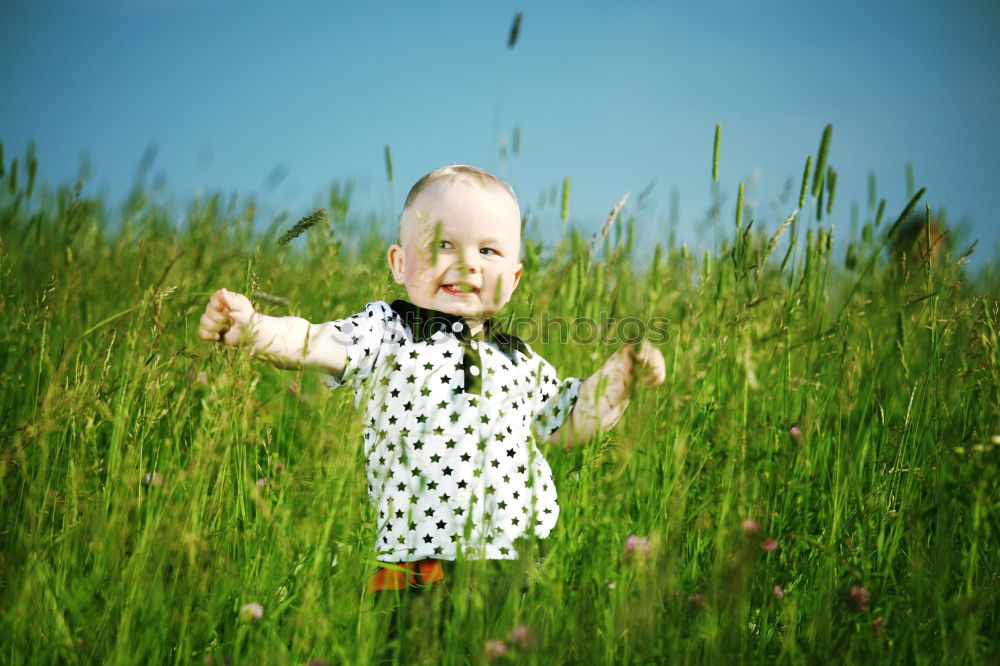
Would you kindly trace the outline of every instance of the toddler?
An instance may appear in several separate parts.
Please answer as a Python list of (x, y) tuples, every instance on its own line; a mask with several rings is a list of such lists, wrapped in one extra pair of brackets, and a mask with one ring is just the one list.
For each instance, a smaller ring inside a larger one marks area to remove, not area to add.
[(408, 301), (372, 302), (360, 314), (317, 325), (295, 317), (270, 317), (257, 314), (247, 297), (222, 289), (212, 295), (198, 329), (202, 338), (245, 347), (251, 354), (281, 368), (317, 367), (331, 386), (351, 385), (362, 417), (369, 497), (377, 516), (376, 550), (379, 561), (397, 565), (382, 569), (369, 581), (368, 590), (401, 589), (413, 583), (427, 584), (442, 578), (441, 559), (517, 559), (516, 541), (523, 536), (547, 537), (559, 513), (552, 473), (541, 451), (547, 443), (567, 448), (613, 426), (627, 406), (634, 379), (652, 387), (664, 381), (665, 365), (661, 351), (647, 342), (622, 347), (587, 380), (559, 379), (553, 367), (523, 341), (502, 331), (492, 317), (504, 307), (521, 278), (519, 206), (510, 186), (485, 171), (470, 166), (448, 166), (425, 175), (410, 190), (399, 219), (398, 242), (390, 246), (387, 257), (394, 281), (406, 288)]

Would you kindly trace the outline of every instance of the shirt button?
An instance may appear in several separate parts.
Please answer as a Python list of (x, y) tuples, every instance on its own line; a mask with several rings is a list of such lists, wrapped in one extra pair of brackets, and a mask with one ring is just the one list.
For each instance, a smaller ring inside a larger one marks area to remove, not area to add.
[(480, 374), (480, 370), (478, 366), (471, 366), (469, 370), (470, 374), (474, 376), (478, 376)]
[(455, 321), (452, 325), (451, 329), (452, 327), (453, 332), (458, 333), (459, 333), (463, 330), (464, 326), (462, 322)]

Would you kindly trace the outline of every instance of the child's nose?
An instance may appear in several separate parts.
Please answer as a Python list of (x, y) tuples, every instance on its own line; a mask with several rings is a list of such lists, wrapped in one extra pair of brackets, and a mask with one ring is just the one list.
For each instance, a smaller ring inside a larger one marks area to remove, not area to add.
[(479, 272), (480, 268), (480, 255), (477, 249), (471, 248), (463, 252), (463, 260), (469, 272), (474, 273)]

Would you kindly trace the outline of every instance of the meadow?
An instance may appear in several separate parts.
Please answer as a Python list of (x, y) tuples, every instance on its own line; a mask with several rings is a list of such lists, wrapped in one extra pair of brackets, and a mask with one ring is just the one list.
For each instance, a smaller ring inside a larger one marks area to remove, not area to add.
[[(630, 215), (590, 221), (593, 237), (550, 215), (563, 235), (544, 241), (526, 224), (524, 279), (506, 313), (520, 319), (665, 319), (667, 379), (659, 388), (637, 392), (622, 423), (579, 449), (546, 453), (556, 475), (562, 512), (541, 561), (527, 568), (526, 590), (497, 590), (505, 606), (496, 623), (484, 627), (474, 605), (456, 602), (444, 633), (428, 635), (416, 660), (428, 663), (912, 663), (993, 664), (1000, 654), (1000, 284), (992, 261), (971, 273), (959, 246), (903, 258), (889, 251), (908, 217), (930, 214), (920, 191), (893, 211), (874, 191), (851, 224), (834, 205), (836, 173), (825, 163), (826, 140), (805, 168), (800, 193), (776, 219), (745, 217), (739, 184), (736, 209), (722, 204), (711, 219), (714, 251), (693, 253), (664, 234), (647, 260), (637, 258)], [(251, 198), (209, 193), (182, 211), (165, 203), (141, 180), (121, 205), (84, 193), (83, 183), (37, 187), (38, 166), (31, 153), (21, 159), (0, 156), (0, 378), (0, 662), (14, 664), (366, 664), (394, 654), (386, 636), (384, 608), (364, 594), (364, 581), (375, 569), (359, 424), (349, 390), (329, 391), (316, 373), (278, 371), (235, 350), (199, 341), (195, 332), (208, 295), (220, 286), (253, 294), (262, 312), (324, 321), (357, 312), (369, 301), (403, 296), (384, 268), (385, 239), (351, 208), (342, 188), (331, 188), (325, 215), (288, 245), (277, 242), (294, 220), (261, 218)], [(587, 376), (621, 343), (599, 338), (531, 341), (564, 376)]]

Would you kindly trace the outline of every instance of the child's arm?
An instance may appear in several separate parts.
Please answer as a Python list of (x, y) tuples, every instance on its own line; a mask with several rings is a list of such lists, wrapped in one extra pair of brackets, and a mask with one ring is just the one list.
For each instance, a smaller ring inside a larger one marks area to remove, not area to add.
[(315, 368), (324, 373), (340, 378), (347, 362), (347, 348), (336, 340), (328, 324), (314, 324), (297, 317), (270, 317), (255, 312), (248, 297), (222, 289), (212, 295), (199, 324), (198, 334), (202, 339), (219, 341), (231, 346), (244, 346), (255, 357), (283, 369)]
[(550, 436), (549, 442), (566, 448), (585, 443), (597, 432), (610, 430), (623, 414), (629, 403), (634, 382), (638, 379), (644, 387), (655, 387), (665, 380), (665, 360), (660, 350), (648, 342), (644, 342), (640, 345), (628, 344), (607, 359), (603, 365), (581, 385), (578, 398), (566, 422)]

